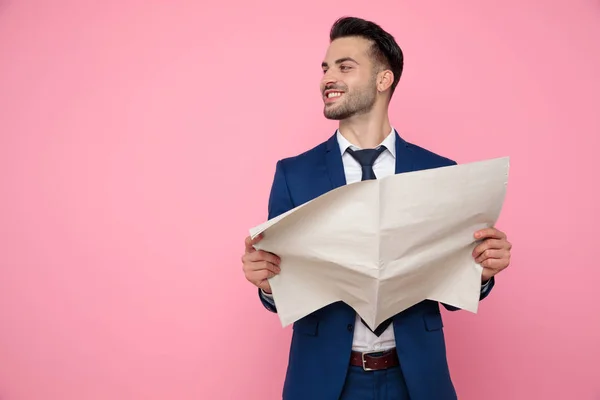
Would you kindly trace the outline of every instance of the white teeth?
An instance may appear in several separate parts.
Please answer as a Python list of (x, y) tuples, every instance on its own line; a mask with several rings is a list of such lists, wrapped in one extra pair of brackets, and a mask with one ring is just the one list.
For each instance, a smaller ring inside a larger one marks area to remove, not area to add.
[(330, 92), (329, 94), (328, 92), (327, 98), (337, 97), (341, 96), (341, 93), (339, 92)]

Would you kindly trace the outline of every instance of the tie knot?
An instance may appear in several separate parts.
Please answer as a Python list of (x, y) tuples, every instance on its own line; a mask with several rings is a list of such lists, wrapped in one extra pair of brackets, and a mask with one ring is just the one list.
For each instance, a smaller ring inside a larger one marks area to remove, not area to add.
[(360, 163), (362, 167), (372, 167), (374, 163), (381, 153), (386, 150), (386, 146), (381, 146), (376, 149), (371, 149), (355, 150), (348, 148), (347, 150), (352, 156), (355, 159)]

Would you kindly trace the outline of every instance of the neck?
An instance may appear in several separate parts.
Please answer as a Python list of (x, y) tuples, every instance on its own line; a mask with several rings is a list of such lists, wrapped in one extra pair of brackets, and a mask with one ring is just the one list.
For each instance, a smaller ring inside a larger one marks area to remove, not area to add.
[(339, 131), (348, 141), (354, 145), (364, 149), (376, 148), (389, 134), (392, 128), (388, 117), (387, 112), (383, 112), (378, 115), (371, 113), (353, 116), (347, 119), (340, 121), (339, 126)]

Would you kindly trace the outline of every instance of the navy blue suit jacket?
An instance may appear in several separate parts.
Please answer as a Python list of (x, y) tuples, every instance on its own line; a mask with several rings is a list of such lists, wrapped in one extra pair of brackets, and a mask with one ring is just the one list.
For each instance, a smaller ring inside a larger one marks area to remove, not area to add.
[[(356, 312), (343, 302), (337, 302), (318, 310), (294, 323), (288, 365), (283, 394), (284, 400), (337, 400), (342, 390), (349, 365)], [(438, 302), (426, 300), (396, 315), (393, 319), (396, 348), (411, 400), (444, 400), (457, 399), (448, 368), (441, 312)], [(346, 183), (339, 145), (335, 133), (329, 140), (300, 155), (278, 161), (268, 204), (268, 218), (273, 218)], [(456, 162), (403, 140), (396, 132), (396, 173), (400, 173), (455, 165)], [(263, 297), (259, 289), (259, 296), (263, 304), (269, 311), (277, 312), (276, 307)], [(488, 296), (494, 284), (493, 278), (481, 298)], [(455, 311), (455, 307), (444, 305), (448, 310)]]

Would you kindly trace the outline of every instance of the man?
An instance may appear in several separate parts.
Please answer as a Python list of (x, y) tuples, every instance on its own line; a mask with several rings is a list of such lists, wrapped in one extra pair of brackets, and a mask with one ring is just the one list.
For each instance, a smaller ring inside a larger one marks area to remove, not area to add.
[[(326, 119), (339, 120), (339, 129), (327, 141), (298, 156), (280, 160), (277, 164), (268, 207), (270, 219), (342, 185), (366, 179), (375, 179), (392, 174), (455, 165), (453, 161), (410, 143), (401, 138), (388, 119), (388, 106), (402, 72), (403, 54), (393, 37), (374, 23), (356, 18), (342, 18), (333, 25), (330, 34), (330, 44), (322, 64), (323, 76), (320, 85)], [(283, 393), (284, 400), (356, 400), (379, 399), (444, 400), (457, 398), (448, 368), (439, 302), (424, 301), (395, 316), (373, 333), (352, 309), (341, 301), (316, 311), (294, 323), (288, 367)], [(484, 299), (494, 287), (494, 276), (508, 266), (511, 246), (503, 232), (490, 228), (474, 233), (474, 240), (480, 240), (472, 255), (483, 268), (481, 294), (480, 299)], [(280, 260), (277, 255), (255, 250), (253, 246), (260, 238), (251, 241), (248, 236), (242, 261), (246, 278), (257, 287), (261, 302), (269, 311), (278, 312), (267, 279), (280, 272)], [(446, 309), (454, 311), (454, 307), (443, 305)]]

